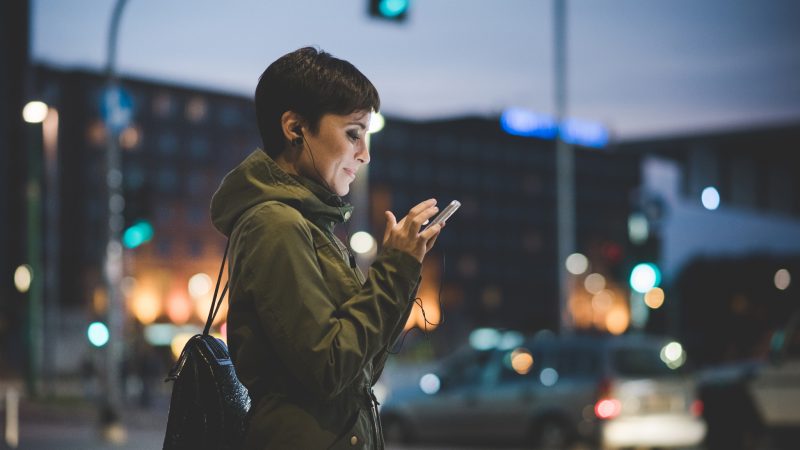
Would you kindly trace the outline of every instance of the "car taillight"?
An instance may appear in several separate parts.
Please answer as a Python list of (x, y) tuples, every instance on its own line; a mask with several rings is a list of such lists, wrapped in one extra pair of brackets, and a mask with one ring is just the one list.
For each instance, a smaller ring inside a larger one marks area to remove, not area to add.
[(617, 416), (621, 411), (621, 403), (619, 400), (612, 398), (603, 398), (598, 401), (595, 405), (594, 411), (597, 418), (602, 419), (610, 419)]
[(698, 399), (697, 399), (692, 402), (692, 403), (690, 407), (690, 412), (696, 417), (702, 416), (704, 405), (702, 401)]

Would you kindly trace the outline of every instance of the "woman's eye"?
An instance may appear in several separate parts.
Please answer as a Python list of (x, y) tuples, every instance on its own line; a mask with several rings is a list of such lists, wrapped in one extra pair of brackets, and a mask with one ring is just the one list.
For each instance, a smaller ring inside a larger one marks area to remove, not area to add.
[(350, 131), (352, 132), (348, 132), (348, 135), (351, 140), (356, 141), (360, 139), (360, 137), (357, 131)]

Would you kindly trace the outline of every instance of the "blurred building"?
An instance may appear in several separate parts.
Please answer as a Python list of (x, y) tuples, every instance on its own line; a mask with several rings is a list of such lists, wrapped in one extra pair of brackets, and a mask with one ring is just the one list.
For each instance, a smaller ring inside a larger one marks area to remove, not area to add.
[[(143, 325), (160, 322), (178, 325), (204, 323), (225, 243), (224, 238), (211, 225), (208, 211), (210, 198), (223, 176), (260, 143), (253, 117), (252, 100), (243, 97), (125, 78), (121, 84), (133, 103), (133, 120), (119, 136), (123, 157), (126, 229), (143, 220), (155, 230), (150, 241), (125, 250), (125, 277), (123, 289), (131, 322)], [(106, 79), (96, 73), (39, 66), (35, 68), (36, 91), (42, 93), (47, 103), (58, 108), (60, 119), (58, 141), (60, 222), (59, 303), (65, 311), (77, 311), (82, 320), (59, 324), (64, 339), (55, 344), (67, 348), (86, 348), (85, 328), (93, 320), (102, 320), (106, 311), (106, 295), (101, 269), (107, 239), (106, 134), (100, 106)], [(79, 361), (66, 350), (57, 365), (63, 368), (75, 366)], [(169, 341), (170, 332), (155, 338)], [(140, 338), (142, 333), (132, 332), (130, 339)], [(196, 275), (191, 289), (189, 281)]]
[(685, 338), (690, 349), (703, 361), (716, 361), (764, 355), (771, 334), (792, 311), (800, 308), (798, 285), (800, 278), (800, 160), (795, 156), (800, 144), (800, 124), (783, 125), (628, 142), (618, 146), (620, 152), (642, 155), (643, 187), (641, 197), (657, 235), (666, 299), (664, 309), (652, 325)]
[[(441, 333), (457, 334), (481, 325), (531, 330), (558, 326), (555, 179), (555, 141), (505, 134), (497, 119), (475, 118), (423, 123), (388, 118), (384, 130), (372, 136), (372, 160), (369, 171), (369, 219), (355, 220), (340, 232), (353, 234), (358, 223), (375, 236), (382, 236), (385, 210), (390, 209), (401, 218), (415, 203), (436, 196), (442, 205), (456, 198), (464, 205), (450, 221), (433, 254), (426, 261), (421, 292), (429, 322), (438, 322), (440, 297), (448, 314), (456, 318)], [(207, 310), (225, 239), (213, 229), (208, 215), (209, 200), (223, 175), (259, 144), (251, 98), (136, 79), (120, 80), (133, 105), (133, 121), (119, 136), (123, 154), (126, 228), (143, 219), (153, 225), (153, 240), (125, 251), (125, 294), (130, 316), (142, 325), (154, 323), (199, 325)], [(106, 243), (105, 130), (100, 106), (105, 80), (93, 72), (36, 67), (36, 90), (59, 110), (60, 276), (60, 305), (69, 310), (85, 311), (85, 321), (73, 324), (69, 334), (83, 340), (83, 327), (105, 313), (106, 297), (100, 268)], [(628, 245), (627, 223), (641, 178), (637, 155), (580, 147), (576, 149), (576, 194), (577, 250), (589, 257), (591, 271), (603, 274), (614, 297), (607, 300), (627, 309), (623, 285)], [(590, 312), (591, 296), (574, 305), (585, 320), (578, 325), (606, 330), (605, 315), (598, 319)], [(412, 323), (425, 327), (421, 314)]]
[(29, 27), (29, 2), (25, 0), (0, 3), (0, 281), (0, 342), (2, 346), (0, 353), (0, 375), (6, 374), (6, 369), (18, 371), (23, 366), (24, 350), (25, 296), (15, 288), (14, 274), (17, 267), (26, 262), (26, 176), (28, 167), (27, 156), (26, 126), (22, 119), (22, 112), (26, 96), (26, 76), (28, 72)]
[[(558, 327), (558, 271), (556, 240), (555, 141), (508, 135), (501, 127), (499, 120), (490, 118), (467, 118), (457, 120), (420, 123), (388, 119), (384, 129), (372, 138), (372, 160), (370, 164), (372, 227), (377, 233), (383, 229), (382, 211), (389, 209), (401, 215), (419, 201), (436, 196), (442, 207), (455, 198), (464, 205), (448, 223), (425, 267), (421, 292), (425, 304), (435, 310), (440, 291), (445, 310), (453, 317), (446, 328), (487, 326), (511, 328), (528, 331)], [(633, 206), (631, 199), (641, 180), (637, 155), (578, 147), (576, 151), (576, 250), (586, 255), (591, 263), (591, 271), (602, 273), (610, 286), (620, 285), (628, 241), (627, 222)], [(594, 328), (590, 299), (574, 298), (571, 312), (583, 316), (575, 322), (579, 327)], [(626, 308), (627, 300), (623, 294), (609, 300)], [(597, 328), (607, 330), (604, 321)]]

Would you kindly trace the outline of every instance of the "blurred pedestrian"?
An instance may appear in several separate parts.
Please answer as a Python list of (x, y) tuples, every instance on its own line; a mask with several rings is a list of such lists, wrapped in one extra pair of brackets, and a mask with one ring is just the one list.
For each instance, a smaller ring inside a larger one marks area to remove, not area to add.
[(308, 46), (280, 57), (263, 72), (255, 92), (256, 115), (264, 147), (256, 150), (224, 178), (210, 205), (214, 225), (230, 239), (230, 304), (228, 316), (228, 340), (238, 376), (249, 391), (253, 402), (245, 442), (246, 449), (383, 449), (376, 400), (371, 389), (383, 369), (389, 347), (398, 337), (410, 312), (420, 276), (421, 263), (442, 229), (438, 224), (422, 230), (421, 225), (439, 211), (433, 199), (419, 203), (399, 222), (388, 210), (382, 249), (364, 277), (349, 250), (334, 234), (334, 225), (348, 221), (353, 208), (342, 200), (361, 167), (371, 160), (365, 139), (371, 116), (379, 107), (379, 96), (373, 85), (354, 65)]

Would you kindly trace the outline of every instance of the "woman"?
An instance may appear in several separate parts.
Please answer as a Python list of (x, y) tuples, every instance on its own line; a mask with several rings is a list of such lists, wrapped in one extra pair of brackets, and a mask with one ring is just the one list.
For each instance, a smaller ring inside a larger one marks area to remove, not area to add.
[(226, 176), (211, 202), (213, 224), (230, 239), (230, 304), (228, 316), (228, 341), (238, 377), (251, 393), (252, 405), (244, 448), (278, 450), (355, 449), (380, 449), (384, 447), (372, 387), (381, 373), (389, 348), (401, 331), (413, 304), (423, 258), (434, 243), (442, 227), (436, 224), (421, 231), (421, 225), (439, 211), (433, 199), (419, 203), (400, 222), (387, 210), (383, 247), (365, 277), (357, 268), (349, 251), (333, 234), (334, 226), (349, 219), (353, 207), (341, 201), (361, 167), (371, 160), (365, 138), (372, 112), (379, 110), (379, 95), (369, 80), (351, 64), (313, 48), (301, 48), (274, 61), (261, 76), (255, 94), (257, 120), (265, 149), (255, 151)]

